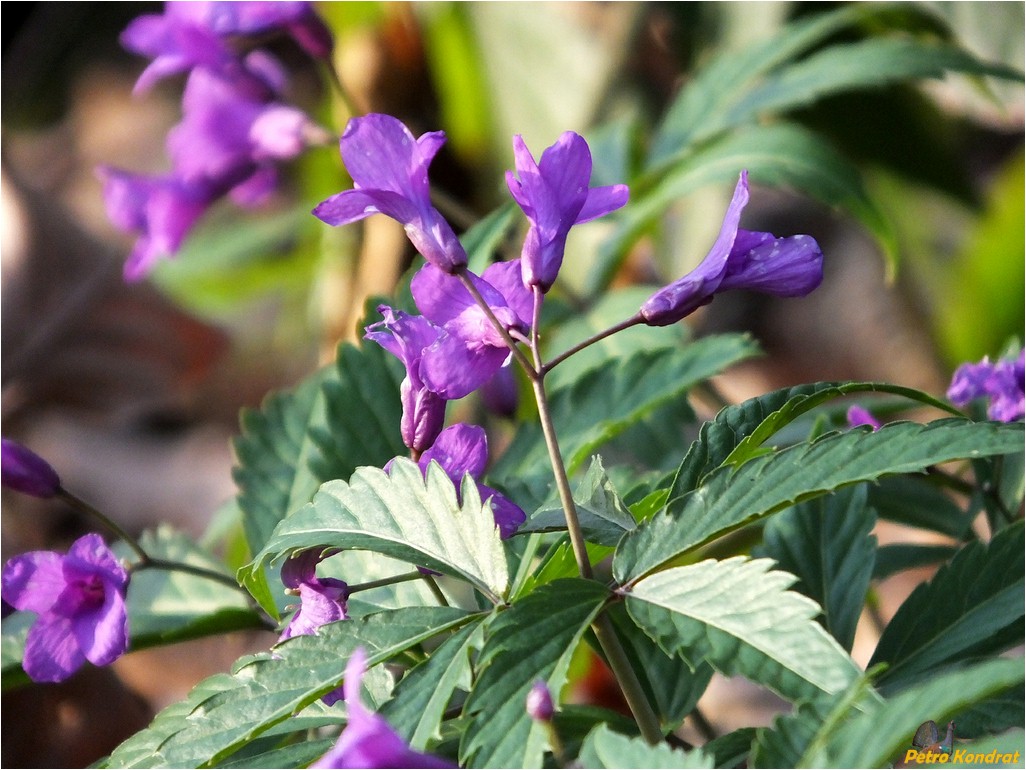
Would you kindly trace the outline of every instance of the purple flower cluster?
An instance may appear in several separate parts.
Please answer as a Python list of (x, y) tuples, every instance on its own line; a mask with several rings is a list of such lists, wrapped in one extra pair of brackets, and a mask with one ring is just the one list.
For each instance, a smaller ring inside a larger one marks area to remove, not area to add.
[(98, 534), (88, 534), (76, 541), (66, 555), (43, 551), (31, 552), (14, 557), (5, 564), (2, 573), (2, 598), (19, 610), (36, 613), (38, 617), (28, 632), (23, 659), (23, 669), (36, 682), (58, 682), (67, 679), (87, 660), (97, 666), (108, 665), (126, 652), (128, 641), (125, 596), (129, 575)]
[(1009, 422), (1024, 418), (1024, 351), (1021, 350), (1016, 358), (1004, 358), (992, 364), (987, 357), (978, 363), (965, 363), (955, 371), (947, 394), (948, 400), (961, 407), (978, 398), (988, 398), (988, 416), (993, 420)]
[(145, 91), (162, 77), (187, 71), (181, 122), (170, 131), (165, 144), (173, 170), (159, 175), (137, 174), (106, 166), (99, 168), (108, 215), (117, 228), (139, 236), (123, 270), (127, 280), (140, 280), (158, 260), (175, 254), (194, 225), (213, 203), (228, 195), (238, 206), (258, 206), (274, 191), (277, 178), (276, 163), (296, 157), (321, 132), (303, 112), (282, 102), (287, 79), (281, 63), (260, 48), (242, 54), (232, 44), (237, 37), (285, 30), (314, 56), (325, 56), (331, 51), (331, 34), (306, 2), (168, 2), (163, 15), (145, 15), (133, 21), (121, 36), (124, 47), (153, 59), (136, 84), (136, 92)]

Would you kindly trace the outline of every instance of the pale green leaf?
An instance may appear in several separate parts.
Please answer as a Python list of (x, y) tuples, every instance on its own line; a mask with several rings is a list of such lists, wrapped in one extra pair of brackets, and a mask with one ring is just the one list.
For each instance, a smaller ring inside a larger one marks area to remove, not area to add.
[(589, 734), (584, 743), (579, 760), (584, 768), (657, 768), (661, 769), (714, 768), (713, 758), (699, 749), (686, 752), (674, 749), (665, 743), (653, 746), (642, 739), (629, 737), (612, 731), (602, 723)]

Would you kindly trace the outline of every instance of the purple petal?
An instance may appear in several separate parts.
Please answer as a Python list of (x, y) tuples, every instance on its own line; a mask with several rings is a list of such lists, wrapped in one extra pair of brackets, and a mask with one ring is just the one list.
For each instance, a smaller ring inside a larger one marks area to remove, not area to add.
[(30, 629), (27, 636), (22, 664), (25, 671), (32, 680), (38, 682), (59, 682), (67, 679), (85, 663), (85, 656), (77, 643), (71, 627), (71, 619), (44, 613)]
[(495, 289), (502, 297), (509, 308), (513, 310), (525, 328), (530, 327), (532, 321), (534, 300), (532, 292), (526, 287), (522, 278), (521, 259), (513, 259), (508, 261), (493, 263), (486, 268), (482, 275), (482, 280)]
[(76, 540), (69, 549), (66, 559), (70, 564), (94, 567), (96, 572), (102, 576), (104, 580), (110, 581), (123, 588), (128, 583), (128, 574), (118, 559), (105, 543), (100, 535), (95, 533), (89, 533)]
[(314, 634), (321, 625), (347, 619), (348, 586), (345, 582), (332, 578), (316, 579), (302, 583), (299, 588), (301, 604), (282, 633), (281, 640), (297, 636)]
[(55, 470), (42, 458), (16, 442), (3, 438), (0, 442), (0, 484), (6, 487), (35, 497), (48, 498), (56, 494), (60, 488), (60, 479)]
[(957, 406), (964, 406), (974, 399), (984, 396), (987, 392), (987, 385), (993, 370), (993, 366), (985, 356), (980, 363), (967, 363), (960, 366), (954, 373), (951, 384), (947, 392), (948, 399)]
[(853, 405), (847, 410), (846, 419), (851, 428), (867, 425), (876, 430), (880, 428), (881, 424), (869, 411), (858, 405)]
[(542, 177), (540, 170), (521, 135), (515, 135), (513, 139), (515, 165), (519, 181), (511, 173), (507, 172), (507, 183), (514, 199), (533, 223), (538, 223), (547, 228), (553, 228), (559, 223), (556, 213), (557, 205), (553, 192)]
[(409, 200), (396, 193), (376, 190), (362, 190), (354, 189), (340, 192), (317, 205), (311, 213), (329, 225), (338, 226), (348, 224), (376, 213), (385, 214), (401, 222), (416, 217), (417, 213)]
[(551, 693), (547, 685), (544, 680), (538, 679), (531, 688), (526, 699), (526, 711), (531, 718), (538, 721), (547, 721), (551, 720), (554, 712), (554, 707)]
[(486, 408), (493, 413), (507, 417), (513, 417), (516, 413), (519, 401), (519, 391), (517, 381), (511, 365), (506, 364), (489, 380), (482, 387), (480, 391), (483, 402)]
[(324, 558), (322, 550), (314, 548), (295, 553), (286, 559), (282, 566), (280, 573), (280, 579), (287, 588), (294, 589), (299, 589), (301, 585), (316, 580), (316, 567)]
[(5, 563), (2, 574), (2, 599), (20, 610), (33, 612), (40, 614), (48, 612), (61, 595), (66, 586), (62, 566), (63, 559), (58, 553), (45, 551), (36, 551), (13, 557)]
[(421, 155), (417, 142), (407, 127), (396, 118), (381, 113), (350, 119), (340, 141), (341, 154), (346, 168), (358, 188), (384, 190), (402, 195), (412, 201), (420, 201), (430, 206), (425, 169), (427, 162)]
[(478, 483), (478, 489), (482, 500), (488, 500), (493, 512), (494, 520), (500, 531), (500, 537), (504, 539), (511, 537), (526, 520), (526, 514), (519, 506), (496, 490), (482, 483)]
[(592, 162), (589, 148), (582, 136), (570, 131), (562, 133), (558, 141), (544, 151), (538, 165), (542, 177), (555, 196), (558, 220), (567, 230), (575, 221), (587, 197), (592, 167)]
[(593, 188), (588, 191), (587, 199), (576, 219), (574, 224), (579, 224), (594, 220), (622, 207), (629, 201), (629, 188), (622, 184), (615, 185)]
[(814, 238), (807, 235), (797, 235), (778, 239), (768, 233), (755, 233), (739, 230), (737, 239), (729, 257), (727, 269), (717, 290), (743, 289), (787, 297), (805, 296), (820, 285), (823, 275), (823, 254)]
[(248, 138), (253, 148), (252, 158), (257, 161), (270, 159), (281, 160), (289, 160), (299, 155), (306, 146), (305, 133), (311, 123), (304, 112), (298, 109), (281, 105), (271, 104), (258, 115), (249, 128)]
[[(433, 323), (441, 325), (456, 318), (469, 308), (476, 307), (476, 303), (459, 279), (445, 272), (434, 264), (427, 263), (413, 277), (410, 288), (418, 309)], [(469, 275), (487, 301), (494, 300), (497, 304), (504, 301), (493, 288), (468, 271)]]
[(475, 478), (483, 473), (487, 464), (488, 454), (487, 438), (484, 429), (479, 426), (460, 423), (451, 426), (442, 431), (431, 448), (424, 452), (417, 464), (425, 471), (432, 460), (438, 463), (458, 487), (464, 475), (468, 473)]
[(84, 656), (93, 664), (99, 666), (108, 665), (125, 653), (128, 646), (128, 623), (124, 597), (119, 588), (111, 584), (105, 584), (104, 605), (92, 613), (80, 615), (72, 619), (72, 626), (75, 639)]
[(264, 165), (257, 168), (252, 175), (234, 187), (229, 192), (229, 196), (233, 203), (244, 208), (251, 208), (264, 204), (278, 187), (278, 173), (276, 168), (270, 165)]

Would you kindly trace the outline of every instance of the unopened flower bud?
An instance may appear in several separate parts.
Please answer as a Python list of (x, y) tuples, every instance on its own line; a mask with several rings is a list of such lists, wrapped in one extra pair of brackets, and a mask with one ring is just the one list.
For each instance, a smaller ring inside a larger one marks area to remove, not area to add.
[(554, 707), (552, 697), (547, 685), (543, 680), (539, 679), (534, 684), (528, 694), (526, 700), (526, 711), (531, 718), (537, 721), (547, 722), (551, 720), (554, 712)]
[(43, 459), (25, 447), (11, 440), (5, 438), (0, 441), (2, 448), (0, 452), (0, 483), (6, 487), (35, 497), (46, 498), (54, 496), (60, 488), (60, 480), (55, 470)]

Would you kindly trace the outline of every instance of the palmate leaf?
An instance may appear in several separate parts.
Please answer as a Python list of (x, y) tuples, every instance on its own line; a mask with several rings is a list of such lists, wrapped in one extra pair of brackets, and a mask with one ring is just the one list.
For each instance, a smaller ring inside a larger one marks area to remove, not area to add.
[(232, 675), (219, 674), (200, 683), (184, 702), (169, 707), (157, 715), (152, 724), (123, 743), (109, 757), (107, 767), (199, 767), (220, 761), (254, 738), (339, 686), (347, 660), (357, 646), (367, 650), (369, 668), (432, 636), (471, 621), (474, 615), (450, 607), (425, 607), (383, 612), (363, 618), (346, 620), (320, 627), (317, 635), (295, 637), (277, 646), (274, 651), (242, 659)]
[(795, 590), (817, 602), (823, 609), (821, 620), (824, 627), (845, 649), (850, 651), (873, 571), (877, 540), (870, 534), (876, 522), (876, 516), (866, 503), (867, 496), (865, 485), (843, 489), (828, 496), (800, 504), (770, 519), (764, 530), (764, 546), (752, 552), (754, 556), (766, 556), (775, 560), (779, 569), (798, 577)]
[(883, 692), (900, 690), (938, 668), (965, 660), (1000, 653), (1023, 639), (1022, 625), (1026, 542), (1021, 520), (996, 534), (988, 545), (976, 541), (963, 547), (950, 562), (939, 570), (932, 580), (917, 587), (895, 614), (880, 639), (870, 665), (886, 662), (888, 667), (878, 680)]
[(339, 347), (336, 363), (318, 372), (293, 391), (270, 395), (259, 410), (244, 410), (241, 416), (242, 433), (233, 443), (238, 462), (232, 473), (239, 490), (238, 503), (243, 512), (246, 535), (252, 553), (258, 553), (280, 521), (311, 500), (320, 485), (327, 480), (349, 477), (359, 465), (382, 465), (395, 456), (406, 453), (399, 431), (401, 408), (398, 391), (403, 369), (394, 358), (374, 344), (359, 349), (347, 344)]
[(769, 571), (773, 563), (769, 559), (749, 560), (737, 557), (722, 561), (709, 560), (692, 565), (670, 569), (643, 578), (627, 595), (627, 609), (636, 622), (670, 654), (681, 654), (695, 666), (703, 659), (726, 675), (740, 674), (792, 700), (807, 699), (842, 691), (860, 674), (854, 662), (814, 619), (820, 608), (806, 597), (786, 590), (796, 579), (788, 573)]
[(609, 597), (609, 591), (599, 583), (578, 578), (559, 580), (542, 586), (513, 604), (490, 623), (478, 664), (481, 670), (463, 712), (470, 720), (459, 747), (461, 764), (476, 767), (541, 767), (548, 740), (546, 728), (528, 716), (525, 706), (528, 692), (536, 680), (544, 679), (552, 693), (559, 693), (564, 683), (572, 654), (584, 632)]
[[(585, 371), (571, 384), (556, 388), (549, 393), (550, 407), (563, 454), (570, 474), (580, 467), (601, 444), (616, 436), (663, 404), (680, 397), (694, 385), (739, 361), (756, 355), (758, 347), (747, 335), (717, 335), (696, 341), (681, 349), (661, 349), (638, 352), (611, 370), (599, 367)], [(521, 427), (510, 446), (496, 465), (493, 474), (496, 478), (537, 476), (539, 469), (549, 469), (549, 464), (540, 425), (532, 424)]]
[(936, 463), (1008, 453), (1023, 444), (1023, 423), (976, 423), (963, 419), (943, 419), (923, 425), (905, 422), (891, 423), (876, 431), (858, 429), (825, 435), (810, 443), (802, 444), (752, 459), (737, 468), (723, 467), (711, 474), (697, 490), (681, 497), (670, 497), (665, 510), (642, 523), (620, 541), (614, 560), (614, 574), (621, 585), (634, 581), (673, 558), (726, 533), (789, 506), (857, 482), (870, 481), (885, 475), (916, 472)]
[(506, 557), (490, 505), (482, 501), (473, 480), (465, 475), (461, 489), (462, 501), (458, 500), (455, 487), (442, 468), (432, 461), (424, 477), (416, 464), (405, 458), (396, 458), (389, 473), (377, 468), (359, 468), (348, 483), (337, 479), (322, 486), (311, 503), (282, 522), (249, 568), (255, 572), (263, 563), (289, 552), (318, 547), (366, 549), (462, 578), (476, 586), (494, 601), (505, 595), (509, 582)]
[(671, 748), (668, 744), (651, 745), (642, 739), (629, 737), (615, 732), (603, 724), (593, 729), (584, 742), (579, 759), (582, 766), (589, 768), (609, 768), (710, 769), (714, 767), (713, 758), (707, 755), (700, 749), (685, 752)]

